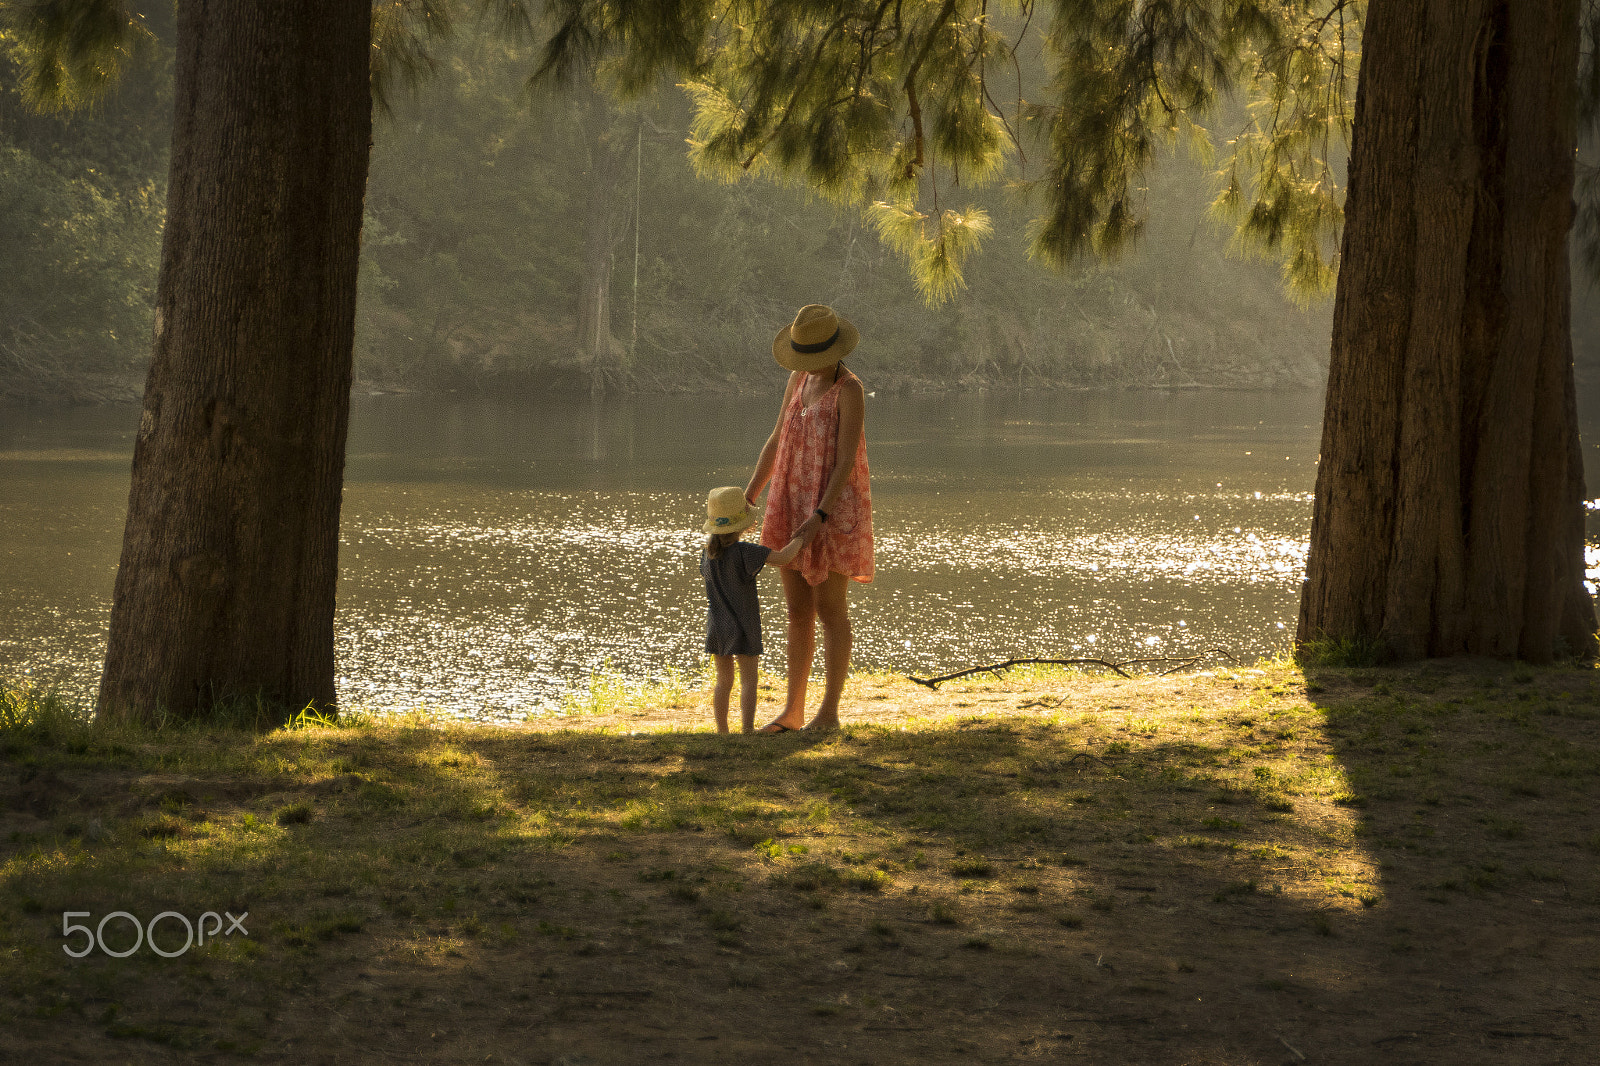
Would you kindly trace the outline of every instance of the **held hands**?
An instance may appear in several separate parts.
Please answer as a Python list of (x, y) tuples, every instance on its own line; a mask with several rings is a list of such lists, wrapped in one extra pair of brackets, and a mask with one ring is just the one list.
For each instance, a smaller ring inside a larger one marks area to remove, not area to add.
[(819, 533), (824, 521), (814, 513), (806, 522), (802, 524), (796, 532), (796, 537), (802, 540), (804, 545), (809, 545)]

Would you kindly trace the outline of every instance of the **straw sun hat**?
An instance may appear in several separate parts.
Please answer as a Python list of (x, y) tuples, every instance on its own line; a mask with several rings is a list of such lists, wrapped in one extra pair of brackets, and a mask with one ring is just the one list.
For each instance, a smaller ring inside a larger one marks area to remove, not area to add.
[(779, 331), (773, 342), (773, 355), (778, 364), (789, 370), (807, 372), (821, 370), (845, 358), (855, 347), (859, 339), (858, 329), (828, 306), (813, 304), (801, 308), (792, 324)]
[(712, 489), (708, 495), (707, 504), (708, 518), (703, 527), (703, 531), (708, 534), (722, 534), (740, 532), (752, 526), (757, 520), (755, 513), (745, 498), (743, 489), (735, 486)]

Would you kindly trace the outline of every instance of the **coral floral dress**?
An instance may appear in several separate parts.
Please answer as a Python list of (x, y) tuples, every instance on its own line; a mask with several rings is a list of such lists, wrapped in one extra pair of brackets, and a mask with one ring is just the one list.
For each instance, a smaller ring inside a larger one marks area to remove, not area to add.
[[(797, 382), (782, 418), (775, 461), (768, 491), (761, 543), (775, 551), (784, 547), (819, 505), (835, 465), (839, 420), (838, 404), (841, 384), (856, 377), (845, 369), (827, 392), (808, 407), (803, 405), (804, 380)], [(817, 535), (785, 568), (798, 571), (812, 587), (823, 583), (830, 572), (839, 572), (859, 582), (871, 582), (874, 573), (872, 524), (869, 473), (863, 428), (861, 441), (847, 483)]]

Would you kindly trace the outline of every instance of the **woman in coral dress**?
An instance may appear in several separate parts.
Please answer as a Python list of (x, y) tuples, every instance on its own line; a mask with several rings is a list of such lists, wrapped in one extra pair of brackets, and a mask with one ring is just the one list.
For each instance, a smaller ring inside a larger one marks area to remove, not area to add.
[(806, 688), (814, 656), (816, 622), (823, 624), (825, 695), (807, 729), (830, 729), (838, 726), (838, 708), (849, 666), (851, 631), (846, 598), (850, 581), (871, 582), (873, 575), (873, 539), (868, 467), (864, 439), (864, 393), (860, 380), (841, 364), (859, 340), (856, 328), (825, 305), (808, 305), (777, 336), (772, 347), (775, 360), (791, 372), (775, 429), (764, 446), (745, 492), (752, 504), (764, 487), (769, 488), (761, 544), (780, 547), (799, 534), (816, 532), (806, 548), (780, 570), (787, 603), (787, 696), (783, 712), (761, 732), (776, 733), (800, 728), (804, 722)]

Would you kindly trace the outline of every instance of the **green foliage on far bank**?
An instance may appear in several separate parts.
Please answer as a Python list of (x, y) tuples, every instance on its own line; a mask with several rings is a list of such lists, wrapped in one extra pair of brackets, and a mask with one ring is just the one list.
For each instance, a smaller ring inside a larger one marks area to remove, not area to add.
[(120, 90), (97, 107), (81, 114), (35, 114), (26, 103), (16, 37), (0, 30), (0, 258), (6, 278), (0, 286), (0, 398), (10, 392), (90, 398), (126, 394), (127, 381), (140, 378), (148, 355), (149, 331), (164, 212), (170, 101), (170, 56), (154, 45), (141, 51), (125, 73)]
[[(1158, 173), (1149, 195), (1162, 201), (1139, 252), (1114, 265), (1083, 265), (1062, 273), (1029, 259), (1024, 205), (1003, 184), (959, 191), (993, 219), (993, 233), (964, 269), (966, 290), (950, 304), (927, 310), (901, 256), (856, 210), (812, 198), (803, 189), (750, 179), (727, 184), (697, 178), (685, 142), (692, 119), (692, 102), (667, 86), (634, 108), (581, 87), (527, 101), (523, 86), (530, 54), (478, 40), (441, 51), (435, 77), (378, 129), (370, 187), (358, 340), (358, 375), (372, 383), (473, 388), (518, 381), (534, 388), (764, 388), (773, 378), (769, 339), (804, 302), (832, 302), (863, 330), (855, 365), (873, 387), (1192, 385), (1260, 386), (1320, 383), (1326, 344), (1326, 306), (1304, 314), (1285, 300), (1272, 266), (1233, 259), (1206, 211), (1215, 183), (1204, 167), (1176, 158)], [(579, 343), (579, 308), (598, 298), (608, 309), (609, 335), (597, 344)]]
[[(725, 185), (697, 177), (687, 155), (692, 104), (669, 85), (635, 109), (582, 86), (529, 101), (523, 87), (532, 52), (465, 31), (435, 48), (434, 72), (412, 95), (391, 92), (391, 114), (378, 120), (367, 202), (357, 342), (357, 379), (382, 387), (688, 389), (766, 387), (776, 373), (766, 352), (772, 334), (806, 301), (834, 302), (863, 328), (857, 366), (876, 387), (1314, 384), (1321, 379), (1326, 310), (1305, 316), (1283, 301), (1270, 267), (1230, 260), (1205, 215), (1211, 179), (1198, 168), (1168, 167), (1154, 193), (1170, 203), (1149, 229), (1145, 253), (1118, 265), (1059, 273), (1028, 261), (1021, 207), (1002, 186), (969, 192), (998, 224), (984, 254), (969, 261), (962, 298), (934, 312), (926, 311), (903, 262), (855, 211), (808, 199), (804, 191), (756, 181)], [(22, 105), (19, 65), (0, 62), (0, 247), (20, 269), (0, 294), (0, 391), (38, 397), (103, 396), (112, 380), (126, 392), (142, 382), (160, 241), (170, 103), (170, 56), (158, 36), (100, 105), (77, 116), (39, 116)], [(580, 343), (579, 319), (586, 302), (605, 319), (595, 343)]]
[[(832, 301), (864, 329), (858, 364), (874, 387), (1318, 385), (1327, 346), (1327, 306), (1303, 313), (1285, 304), (1271, 265), (1234, 260), (1206, 205), (1221, 191), (1258, 242), (1298, 248), (1287, 269), (1307, 285), (1328, 283), (1339, 186), (1324, 134), (1343, 126), (1353, 59), (1338, 48), (1355, 25), (1323, 20), (1317, 38), (1265, 52), (1253, 80), (1261, 105), (1249, 113), (1224, 102), (1216, 130), (1242, 130), (1234, 158), (1196, 162), (1164, 148), (1186, 130), (1198, 144), (1207, 132), (1158, 104), (1213, 99), (1221, 82), (1185, 83), (1198, 69), (1116, 52), (1135, 83), (1137, 183), (1120, 162), (1074, 193), (1105, 248), (1138, 233), (1137, 249), (1114, 266), (1084, 263), (1060, 273), (1032, 262), (1024, 190), (1050, 186), (1081, 139), (1028, 139), (1052, 110), (1011, 105), (1109, 85), (1088, 40), (1120, 41), (1121, 22), (1060, 24), (1049, 31), (1054, 51), (1073, 57), (1067, 79), (1050, 83), (1047, 57), (994, 35), (1021, 32), (1015, 14), (966, 19), (949, 4), (921, 4), (909, 18), (952, 18), (949, 53), (895, 33), (894, 59), (865, 82), (871, 101), (843, 122), (822, 77), (775, 96), (777, 68), (747, 67), (735, 48), (685, 94), (658, 79), (638, 104), (619, 105), (582, 80), (531, 98), (524, 87), (541, 54), (502, 31), (537, 14), (512, 0), (500, 0), (483, 22), (455, 3), (388, 4), (375, 14), (375, 89), (381, 95), (364, 240), (356, 374), (365, 385), (430, 388), (693, 389), (770, 385), (766, 342), (802, 302)], [(124, 396), (142, 379), (159, 251), (171, 99), (171, 9), (155, 6), (105, 79), (64, 53), (58, 75), (106, 92), (78, 116), (31, 113), (17, 32), (0, 32), (0, 259), (13, 269), (0, 292), (0, 396)], [(926, 80), (926, 176), (910, 180), (912, 145), (889, 119), (913, 65)], [(1596, 295), (1580, 281), (1573, 317), (1580, 381), (1600, 351)], [(963, 54), (1017, 78), (997, 115), (975, 100)], [(827, 34), (804, 16), (794, 26), (729, 30), (747, 47), (787, 32)], [(910, 256), (924, 282), (959, 298), (930, 313), (905, 267)], [(856, 52), (823, 35), (824, 67), (848, 70)], [(1323, 79), (1335, 91), (1305, 111), (1291, 87)], [(1099, 138), (1114, 116), (1079, 106), (1076, 119)], [(745, 83), (766, 94), (758, 116), (728, 94)], [(607, 5), (574, 0), (551, 9), (584, 20)], [(1089, 228), (1057, 225), (1057, 260)], [(1593, 118), (1594, 64), (1585, 65), (1585, 122)], [(790, 167), (789, 186), (750, 179)], [(1588, 196), (1580, 232), (1594, 230)]]

